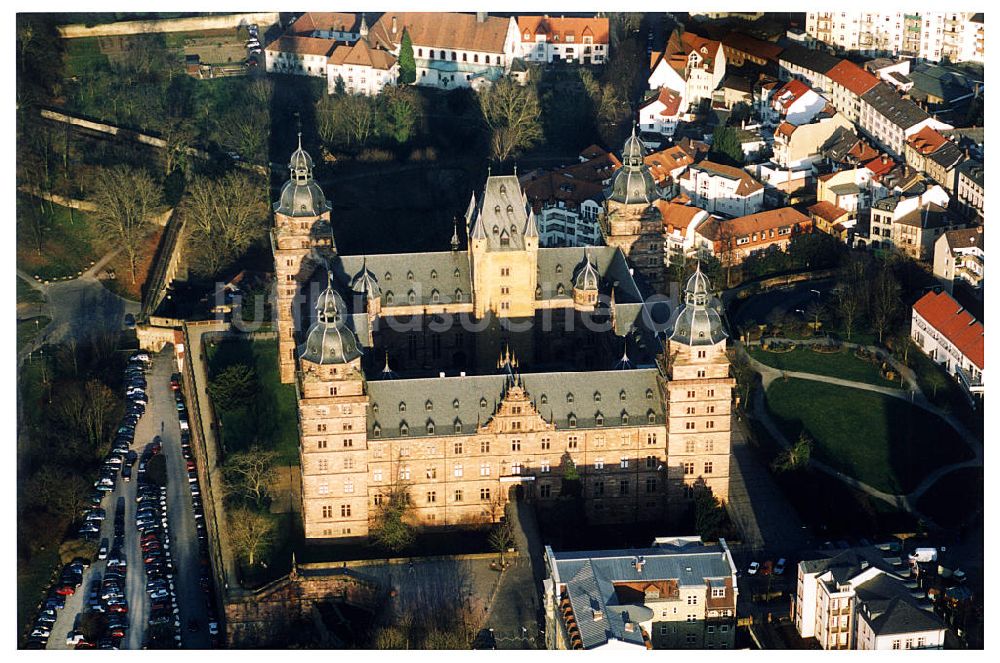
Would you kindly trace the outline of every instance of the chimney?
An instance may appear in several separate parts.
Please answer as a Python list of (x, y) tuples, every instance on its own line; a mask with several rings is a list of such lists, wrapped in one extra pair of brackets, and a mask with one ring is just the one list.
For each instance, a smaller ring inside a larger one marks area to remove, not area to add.
[(597, 622), (598, 621), (602, 621), (604, 617), (603, 611), (599, 609), (593, 609), (593, 621)]
[(488, 16), (488, 12), (476, 12), (476, 19), (477, 23), (485, 23)]
[(397, 33), (398, 27), (397, 22), (397, 18), (396, 16), (392, 16), (391, 32), (395, 35)]

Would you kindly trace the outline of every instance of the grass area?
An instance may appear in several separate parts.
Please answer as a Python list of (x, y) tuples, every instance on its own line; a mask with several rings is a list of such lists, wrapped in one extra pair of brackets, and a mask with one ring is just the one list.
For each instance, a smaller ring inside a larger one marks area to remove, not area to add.
[(108, 58), (101, 50), (99, 37), (86, 37), (63, 40), (65, 47), (64, 60), (66, 76), (70, 77), (84, 75), (101, 66), (108, 64)]
[(162, 226), (150, 225), (150, 231), (143, 244), (136, 266), (136, 281), (132, 282), (131, 271), (127, 257), (124, 252), (120, 252), (105, 265), (104, 269), (113, 270), (116, 275), (115, 279), (101, 279), (101, 283), (110, 290), (122, 297), (135, 301), (141, 301), (148, 281), (152, 274), (156, 254), (165, 230)]
[(54, 571), (59, 559), (58, 545), (50, 545), (44, 550), (26, 560), (19, 558), (17, 566), (17, 623), (19, 627), (19, 636), (35, 617), (35, 611), (39, 602), (43, 597), (53, 576)]
[(52, 320), (46, 316), (37, 316), (31, 318), (21, 319), (17, 320), (17, 346), (18, 350), (30, 344), (45, 328)]
[(45, 303), (45, 297), (41, 292), (30, 285), (22, 278), (17, 277), (16, 300), (18, 304), (25, 303)]
[[(919, 386), (924, 394), (934, 405), (954, 415), (982, 440), (984, 433), (984, 417), (982, 411), (973, 408), (963, 388), (954, 377), (947, 374), (943, 368), (917, 349), (912, 349), (907, 355), (907, 365), (915, 372)], [(935, 389), (935, 379), (940, 382)]]
[(814, 457), (843, 472), (882, 491), (894, 494), (909, 492), (931, 471), (941, 466), (971, 458), (972, 454), (956, 431), (941, 419), (902, 400), (871, 392), (810, 381), (793, 379), (773, 381), (767, 392), (767, 404), (788, 439), (796, 440), (804, 428), (815, 439)]
[(963, 468), (944, 475), (923, 494), (917, 503), (917, 508), (943, 527), (960, 527), (968, 523), (979, 510), (983, 509), (984, 501), (984, 468)]
[[(90, 263), (98, 258), (99, 252), (97, 245), (98, 235), (86, 214), (79, 211), (53, 204), (28, 196), (17, 195), (17, 267), (30, 275), (37, 275), (46, 280), (76, 275), (89, 267)], [(38, 240), (40, 234), (40, 247)]]
[(854, 354), (853, 349), (843, 348), (837, 353), (820, 353), (799, 345), (794, 351), (782, 353), (768, 352), (756, 347), (749, 348), (749, 355), (764, 364), (780, 370), (811, 373), (882, 386), (899, 387), (899, 383), (886, 380), (880, 375), (880, 369), (876, 364), (857, 358)]
[(226, 451), (231, 452), (245, 449), (256, 443), (279, 452), (278, 464), (299, 465), (298, 445), (297, 408), (294, 386), (280, 383), (279, 374), (277, 340), (246, 341), (242, 340), (226, 340), (207, 347), (210, 374), (215, 375), (230, 365), (240, 363), (249, 364), (255, 368), (259, 387), (253, 403), (241, 408), (217, 411), (221, 421), (221, 439)]

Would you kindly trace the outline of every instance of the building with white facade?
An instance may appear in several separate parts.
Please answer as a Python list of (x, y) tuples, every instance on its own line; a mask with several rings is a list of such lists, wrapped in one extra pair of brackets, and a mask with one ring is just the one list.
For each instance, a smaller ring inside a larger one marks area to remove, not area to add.
[(823, 51), (807, 48), (796, 43), (783, 50), (779, 57), (779, 77), (785, 81), (796, 79), (808, 84), (813, 89), (822, 94), (830, 91), (830, 83), (827, 73), (839, 63), (839, 59)]
[(294, 20), (285, 31), (285, 35), (317, 38), (352, 43), (360, 38), (366, 21), (363, 14), (336, 12), (306, 12)]
[(879, 83), (878, 77), (847, 60), (843, 60), (826, 73), (830, 83), (829, 98), (834, 107), (850, 121), (854, 123), (858, 122), (860, 118), (861, 97)]
[(912, 306), (911, 336), (920, 350), (945, 369), (948, 374), (955, 376), (970, 396), (982, 396), (984, 392), (984, 326), (966, 310), (948, 293), (930, 291)]
[(372, 47), (367, 39), (358, 39), (352, 45), (338, 45), (328, 58), (327, 76), (328, 80), (328, 92), (333, 93), (341, 83), (348, 94), (377, 95), (387, 86), (396, 84), (399, 70), (397, 58), (390, 52)]
[(852, 125), (841, 113), (829, 115), (825, 113), (811, 122), (797, 125), (783, 121), (774, 132), (773, 151), (773, 162), (782, 168), (797, 169), (820, 162), (823, 158), (822, 147), (839, 128), (849, 129)]
[(703, 38), (692, 33), (675, 31), (670, 35), (665, 50), (661, 52), (653, 52), (650, 57), (651, 74), (648, 79), (649, 89), (654, 90), (665, 88), (680, 93), (681, 99), (680, 112), (688, 112), (699, 105), (703, 99), (711, 99), (713, 93), (720, 85), (725, 76), (726, 66), (726, 56), (721, 42)]
[(917, 584), (898, 574), (909, 576), (909, 570), (891, 563), (876, 548), (856, 548), (833, 552), (821, 558), (804, 560), (798, 563), (796, 593), (793, 602), (793, 620), (797, 631), (802, 638), (814, 638), (821, 648), (829, 650), (868, 649), (943, 649), (946, 628), (942, 620), (933, 613), (933, 604), (928, 600), (919, 600), (912, 595)]
[(734, 647), (738, 589), (735, 564), (724, 538), (716, 544), (705, 544), (697, 537), (657, 538), (651, 547), (642, 549), (556, 552), (548, 545), (545, 549), (546, 578), (543, 583), (543, 599), (546, 621), (547, 648), (561, 650), (623, 650), (640, 651), (648, 649), (730, 649)]
[(972, 12), (869, 12), (859, 11), (829, 12), (807, 12), (806, 32), (814, 39), (842, 52), (850, 51), (872, 56), (882, 55), (905, 56), (933, 62), (946, 58), (953, 62), (966, 61), (983, 61), (983, 15)]
[(327, 78), (327, 68), (328, 56), (336, 46), (336, 42), (327, 39), (285, 35), (268, 44), (264, 49), (265, 61), (265, 71), (269, 73), (294, 74)]
[(609, 19), (605, 17), (582, 18), (578, 17), (557, 17), (546, 15), (519, 15), (517, 19), (518, 30), (520, 34), (519, 49), (519, 56), (528, 62), (545, 63), (560, 62), (602, 65), (610, 55)]
[(655, 203), (661, 214), (663, 220), (664, 234), (664, 264), (680, 264), (683, 260), (694, 252), (696, 248), (696, 233), (700, 225), (712, 217), (709, 213), (695, 206), (659, 200)]
[(984, 165), (982, 161), (975, 159), (968, 159), (959, 165), (957, 169), (955, 194), (959, 208), (967, 218), (982, 218), (984, 206)]
[(949, 129), (953, 126), (935, 119), (910, 100), (901, 98), (894, 90), (884, 83), (880, 83), (861, 96), (860, 118), (859, 125), (861, 130), (885, 150), (896, 157), (902, 157), (906, 138), (928, 126), (935, 129)]
[(935, 241), (933, 269), (934, 274), (951, 293), (956, 280), (966, 282), (972, 289), (981, 289), (984, 284), (984, 241), (983, 226), (979, 225), (972, 228), (958, 229), (946, 232)]
[(662, 86), (656, 95), (651, 97), (639, 107), (639, 124), (640, 130), (661, 134), (665, 137), (673, 137), (678, 123), (685, 114), (681, 111), (682, 97), (681, 93)]
[(872, 204), (870, 220), (870, 238), (873, 246), (894, 247), (916, 260), (929, 260), (933, 258), (934, 244), (942, 234), (962, 225), (962, 221), (956, 218), (947, 208), (949, 197), (939, 185), (933, 185), (920, 195), (908, 197), (898, 194), (883, 198)]
[(793, 79), (774, 92), (771, 98), (771, 114), (768, 118), (769, 123), (776, 124), (780, 122), (785, 122), (795, 125), (799, 125), (808, 123), (827, 106), (828, 101), (800, 80)]
[(689, 197), (694, 205), (710, 213), (734, 217), (749, 215), (761, 210), (764, 202), (764, 185), (755, 179), (748, 173), (741, 169), (706, 160), (689, 166), (679, 180), (680, 190)]
[(368, 34), (372, 44), (391, 52), (398, 58), (404, 30), (410, 35), (416, 67), (416, 85), (447, 89), (463, 87), (477, 87), (492, 83), (510, 71), (512, 63), (520, 48), (520, 37), (515, 18), (492, 17), (483, 12), (468, 14), (449, 12), (385, 12), (371, 28)]

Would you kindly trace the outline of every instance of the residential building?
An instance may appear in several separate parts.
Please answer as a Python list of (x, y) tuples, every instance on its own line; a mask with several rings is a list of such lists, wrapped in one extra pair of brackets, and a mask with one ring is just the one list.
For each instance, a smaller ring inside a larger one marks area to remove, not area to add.
[(639, 125), (641, 130), (660, 134), (665, 137), (672, 137), (676, 130), (677, 124), (685, 113), (681, 112), (682, 98), (681, 93), (662, 86), (655, 95), (648, 98), (639, 108)]
[(749, 254), (775, 246), (782, 250), (786, 249), (793, 236), (812, 231), (813, 224), (811, 219), (792, 207), (785, 207), (731, 219), (712, 218), (700, 224), (695, 231), (695, 249), (717, 257), (725, 265), (740, 264)]
[(525, 61), (543, 63), (561, 62), (589, 64), (603, 64), (610, 55), (609, 26), (609, 19), (605, 17), (557, 17), (546, 15), (518, 15), (517, 25), (520, 35), (519, 54)]
[(726, 70), (726, 57), (721, 42), (706, 39), (689, 32), (682, 33), (675, 31), (670, 35), (665, 50), (661, 52), (653, 52), (650, 57), (650, 65), (651, 73), (648, 79), (649, 88), (655, 91), (663, 87), (681, 94), (681, 111), (686, 113), (695, 111), (704, 99), (711, 99), (713, 92), (718, 88), (725, 76)]
[(982, 219), (984, 204), (984, 166), (982, 160), (968, 159), (959, 164), (957, 169), (955, 195), (959, 209), (968, 218), (977, 218)]
[[(312, 160), (299, 148), (291, 160), (292, 177), (275, 206), (275, 227), (271, 236), (278, 281), (276, 315), (282, 380), (295, 383), (300, 436), (301, 509), (306, 541), (365, 539), (373, 513), (400, 480), (407, 483), (416, 524), (428, 528), (480, 525), (495, 520), (515, 485), (543, 509), (557, 498), (566, 457), (581, 475), (587, 519), (599, 523), (632, 522), (653, 517), (675, 522), (690, 510), (696, 486), (706, 485), (721, 500), (728, 500), (732, 386), (723, 327), (707, 279), (698, 271), (687, 281), (684, 305), (669, 323), (666, 349), (644, 315), (649, 290), (641, 290), (627, 258), (618, 247), (540, 248), (534, 213), (515, 176), (488, 176), (483, 192), (472, 196), (466, 214), (467, 250), (461, 251), (454, 236), (450, 252), (345, 256), (338, 252), (329, 225), (329, 205), (312, 177)], [(612, 180), (612, 198), (635, 192), (636, 177), (653, 187), (630, 140), (623, 166)], [(534, 321), (528, 330), (507, 324), (505, 318)], [(471, 316), (477, 331), (470, 334), (460, 320)], [(657, 232), (660, 270), (663, 266), (663, 237)], [(300, 317), (303, 297), (315, 314)], [(627, 197), (618, 208), (638, 203)]]
[(773, 162), (783, 168), (797, 169), (820, 162), (823, 158), (822, 147), (838, 129), (849, 129), (852, 125), (840, 112), (827, 117), (825, 112), (822, 116), (817, 116), (817, 121), (796, 125), (783, 121), (774, 132), (773, 151)]
[(509, 72), (520, 47), (520, 39), (516, 21), (512, 18), (492, 17), (483, 12), (468, 14), (449, 12), (385, 12), (369, 30), (369, 38), (374, 46), (388, 50), (398, 57), (403, 31), (409, 32), (416, 66), (416, 84), (446, 89), (487, 85)]
[(981, 289), (984, 284), (984, 241), (983, 226), (979, 225), (974, 227), (947, 231), (936, 240), (934, 247), (933, 272), (947, 289), (949, 293), (953, 292), (954, 280), (965, 281), (972, 289)]
[(634, 132), (624, 145), (621, 158), (622, 166), (614, 175), (610, 185), (605, 192), (605, 210), (600, 220), (603, 240), (606, 245), (619, 248), (649, 285), (652, 292), (663, 292), (665, 288), (663, 227), (661, 215), (654, 202), (665, 199), (666, 192), (660, 187), (645, 161), (643, 147)]
[(691, 199), (694, 205), (712, 214), (718, 214), (734, 217), (747, 215), (758, 211), (763, 207), (764, 197), (764, 185), (742, 169), (705, 160), (698, 163), (690, 165), (679, 181), (680, 190)]
[(363, 14), (332, 12), (306, 12), (294, 20), (285, 31), (287, 35), (317, 38), (352, 43), (360, 38), (363, 31), (367, 31), (365, 18)]
[(397, 58), (388, 51), (372, 47), (367, 38), (356, 39), (351, 45), (338, 45), (328, 58), (327, 74), (329, 94), (335, 92), (339, 84), (343, 84), (343, 89), (350, 94), (377, 95), (387, 86), (395, 85), (398, 79), (399, 69)]
[(961, 226), (963, 222), (941, 205), (928, 199), (933, 196), (922, 195), (914, 198), (903, 199), (898, 196), (893, 196), (877, 201), (871, 208), (870, 230), (872, 246), (892, 246), (915, 260), (933, 260), (934, 243), (945, 232)]
[(753, 85), (753, 97), (752, 104), (754, 116), (759, 119), (762, 123), (773, 125), (779, 121), (777, 113), (774, 111), (772, 102), (775, 92), (783, 87), (783, 83), (775, 78), (762, 74)]
[(264, 48), (265, 62), (265, 70), (269, 73), (283, 73), (327, 78), (327, 70), (328, 56), (336, 46), (336, 42), (326, 39), (312, 37), (292, 36), (286, 35), (278, 38)]
[(738, 590), (735, 564), (724, 538), (716, 544), (704, 544), (698, 536), (658, 538), (650, 548), (569, 552), (554, 552), (550, 546), (545, 547), (546, 578), (543, 583), (547, 649), (596, 651), (662, 649), (730, 649), (734, 648)]
[(963, 28), (962, 33), (962, 43), (959, 61), (969, 61), (983, 63), (985, 60), (984, 16), (982, 12), (974, 14)]
[(602, 243), (598, 225), (598, 217), (603, 208), (604, 190), (601, 181), (588, 180), (574, 175), (581, 170), (578, 165), (554, 170), (529, 173), (520, 179), (525, 195), (532, 206), (537, 219), (540, 246), (592, 246)]
[(846, 242), (848, 229), (856, 223), (850, 220), (850, 212), (824, 200), (814, 204), (807, 209), (816, 229)]
[(933, 612), (933, 604), (928, 600), (917, 600), (911, 591), (917, 584), (897, 574), (897, 567), (876, 549), (869, 547), (814, 554), (812, 559), (805, 559), (798, 564), (796, 592), (793, 602), (793, 621), (798, 634), (803, 638), (815, 639), (820, 648), (830, 650), (871, 649), (943, 649), (946, 626)]
[(859, 122), (860, 117), (861, 97), (878, 84), (879, 79), (852, 62), (846, 60), (842, 60), (826, 74), (830, 81), (830, 100), (834, 107), (853, 123)]
[(896, 157), (902, 157), (905, 139), (928, 126), (935, 129), (948, 129), (952, 126), (936, 120), (911, 101), (900, 98), (898, 94), (884, 83), (880, 83), (861, 96), (860, 128), (881, 147)]
[(903, 17), (901, 12), (880, 13), (876, 12), (808, 12), (806, 18), (806, 32), (817, 41), (842, 51), (855, 51), (871, 55), (900, 53), (903, 43)]
[(721, 85), (722, 98), (723, 104), (726, 109), (732, 109), (739, 104), (745, 104), (752, 107), (753, 103), (753, 89), (751, 83), (746, 78), (733, 74), (729, 74), (724, 79)]
[(854, 167), (816, 177), (817, 187), (816, 198), (818, 202), (823, 202), (845, 211), (853, 218), (870, 206), (872, 199), (872, 172), (866, 168)]
[(731, 32), (721, 40), (728, 63), (733, 67), (741, 67), (747, 62), (777, 73), (779, 58), (784, 48), (776, 43), (765, 41), (737, 32)]
[(785, 81), (796, 79), (808, 84), (812, 88), (820, 93), (827, 93), (830, 89), (830, 83), (827, 73), (841, 61), (823, 51), (810, 49), (797, 44), (793, 44), (782, 51), (779, 57), (779, 78)]
[(849, 11), (845, 12), (807, 12), (806, 32), (818, 41), (843, 52), (850, 51), (870, 55), (899, 55), (934, 62), (947, 58), (953, 62), (968, 60), (983, 61), (983, 15), (970, 12), (877, 12)]
[(846, 168), (854, 168), (869, 162), (879, 156), (879, 152), (856, 134), (852, 129), (841, 129), (837, 129), (822, 148), (825, 164), (835, 170)]
[(792, 79), (786, 83), (779, 89), (773, 93), (771, 100), (771, 113), (767, 119), (774, 124), (785, 122), (794, 125), (804, 124), (809, 122), (826, 107), (828, 103), (827, 99), (819, 95), (806, 84), (797, 79)]
[(956, 377), (971, 398), (984, 395), (984, 327), (948, 293), (930, 291), (914, 304), (912, 309), (911, 336), (918, 347), (935, 362), (943, 366), (947, 373)]
[(674, 145), (662, 150), (648, 154), (643, 158), (644, 162), (649, 168), (658, 186), (672, 192), (677, 186), (677, 181), (687, 168), (695, 162), (694, 156), (679, 145)]
[(710, 215), (706, 211), (694, 206), (659, 200), (656, 204), (661, 213), (665, 243), (664, 248), (664, 264), (681, 264), (687, 256), (691, 254), (695, 246), (695, 233), (699, 225), (709, 219)]

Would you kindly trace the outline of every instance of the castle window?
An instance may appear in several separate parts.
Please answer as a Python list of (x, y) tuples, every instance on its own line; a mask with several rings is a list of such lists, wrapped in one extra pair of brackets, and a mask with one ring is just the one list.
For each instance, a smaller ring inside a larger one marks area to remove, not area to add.
[(596, 402), (600, 402), (601, 400), (601, 395), (599, 391), (598, 391), (594, 393), (594, 401)]
[(562, 283), (557, 284), (557, 295), (564, 295), (565, 293), (565, 289)]
[(428, 411), (433, 411), (433, 404), (431, 400), (427, 400), (425, 403), (425, 410)]
[(389, 281), (391, 281), (392, 275), (390, 274), (392, 273), (387, 271), (384, 276), (384, 280)]
[(372, 408), (372, 412), (377, 415), (379, 411), (379, 407), (377, 403), (373, 403)]
[(541, 285), (537, 285), (535, 291), (535, 298), (537, 299), (541, 299), (542, 295), (542, 290)]
[(405, 422), (400, 424), (400, 435), (405, 436), (409, 435), (408, 434), (408, 426)]
[(392, 292), (391, 291), (387, 291), (385, 295), (385, 300), (387, 305), (392, 305), (394, 302), (394, 297)]
[(376, 424), (373, 425), (372, 433), (373, 431), (373, 437), (377, 438), (381, 436), (381, 429), (380, 425), (376, 423)]
[(595, 422), (597, 426), (603, 426), (604, 424), (604, 419), (603, 414), (599, 413), (598, 412), (595, 416)]
[(494, 212), (495, 210), (495, 215), (499, 215), (501, 210), (501, 209), (500, 205), (495, 205)]
[(440, 296), (438, 291), (436, 290), (432, 290), (431, 297), (432, 304), (433, 303), (439, 303), (440, 299)]
[(461, 289), (456, 289), (455, 292), (455, 301), (457, 302), (461, 302), (463, 294)]
[(555, 268), (555, 271), (557, 274), (562, 273), (563, 269), (561, 264), (557, 264)]
[[(462, 424), (460, 420), (456, 419), (454, 423), (454, 431), (457, 435), (462, 433)], [(456, 443), (456, 453), (461, 453), (460, 448), (461, 450), (461, 443)]]
[(567, 393), (566, 399), (567, 403), (573, 403), (574, 401), (574, 397), (572, 393), (570, 392), (571, 393)]
[(408, 271), (407, 276), (407, 280), (408, 280), (412, 281), (414, 278), (413, 272), (412, 271)]
[(434, 434), (435, 430), (435, 426), (433, 422), (429, 420), (426, 426), (427, 434), (432, 435)]
[(458, 409), (460, 405), (459, 399), (455, 398), (453, 402), (453, 407), (454, 409)]
[(460, 276), (460, 270), (457, 268), (456, 268), (453, 273), (453, 275), (455, 278), (459, 278)]
[(623, 412), (621, 416), (622, 421), (622, 425), (628, 425), (629, 423), (629, 416), (627, 412)]
[(650, 422), (651, 424), (656, 422), (656, 417), (655, 413), (651, 410), (649, 410), (647, 414), (647, 419), (649, 424)]
[(646, 392), (646, 399), (650, 401), (653, 397), (653, 393), (652, 389), (647, 389)]
[(400, 402), (398, 407), (398, 411), (402, 413), (406, 411), (406, 406), (405, 402)]
[(437, 278), (437, 274), (436, 270), (432, 270), (430, 274), (430, 278), (432, 279), (436, 279)]
[(626, 394), (625, 390), (621, 390), (619, 395), (620, 401), (625, 401), (626, 399)]
[(576, 414), (570, 414), (568, 418), (569, 427), (572, 428), (576, 428), (577, 424), (577, 419), (575, 415)]
[(487, 407), (487, 399), (486, 401), (485, 397), (482, 397), (480, 401), (480, 407), (483, 408)]
[(500, 237), (500, 244), (502, 247), (506, 247), (510, 245), (510, 240), (509, 236), (505, 233)]
[(416, 297), (414, 291), (410, 290), (408, 294), (408, 300), (409, 304), (414, 304), (416, 300)]
[(541, 394), (540, 399), (540, 403), (544, 405), (548, 403), (547, 395), (545, 394)]
[(506, 210), (508, 214), (512, 214), (514, 210), (512, 205), (508, 204)]
[(505, 194), (506, 192), (506, 188), (504, 184), (501, 184), (499, 188), (499, 192), (502, 194)]

